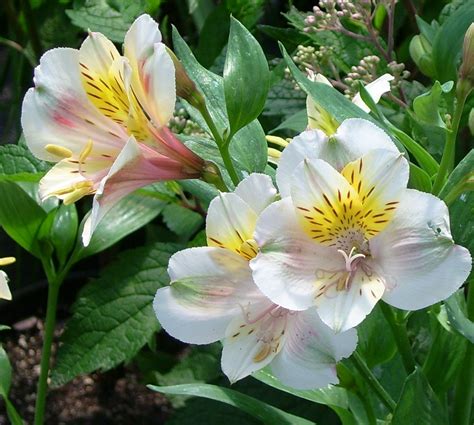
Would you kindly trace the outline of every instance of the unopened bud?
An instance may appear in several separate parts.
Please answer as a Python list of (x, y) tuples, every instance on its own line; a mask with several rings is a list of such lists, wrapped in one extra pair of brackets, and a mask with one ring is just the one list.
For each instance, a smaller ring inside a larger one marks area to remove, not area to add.
[(219, 190), (224, 192), (228, 190), (224, 182), (219, 168), (214, 162), (210, 161), (205, 161), (204, 168), (203, 166), (202, 180), (208, 183), (212, 184)]
[(435, 72), (432, 55), (432, 47), (430, 43), (424, 36), (420, 34), (413, 37), (410, 43), (409, 47), (409, 51), (412, 58), (422, 73), (430, 77), (434, 77)]
[(175, 68), (176, 90), (177, 95), (182, 98), (188, 102), (193, 106), (199, 110), (205, 105), (205, 101), (202, 95), (197, 88), (194, 82), (190, 78), (186, 72), (180, 60), (176, 56), (172, 50), (168, 48), (166, 49), (172, 60)]
[(464, 38), (463, 51), (462, 61), (461, 66), (459, 70), (459, 78), (457, 86), (457, 90), (458, 96), (467, 96), (474, 86), (474, 22), (469, 27), (466, 33)]

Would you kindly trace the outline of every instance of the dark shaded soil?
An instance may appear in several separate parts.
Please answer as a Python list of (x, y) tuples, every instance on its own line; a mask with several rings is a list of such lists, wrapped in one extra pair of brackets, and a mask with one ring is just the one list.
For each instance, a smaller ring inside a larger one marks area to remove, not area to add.
[[(122, 367), (106, 373), (96, 373), (78, 378), (59, 388), (50, 391), (47, 403), (46, 423), (53, 425), (65, 424), (70, 425), (106, 425), (110, 424), (119, 425), (164, 424), (171, 410), (163, 395), (149, 391), (141, 381), (138, 372), (132, 367)], [(43, 329), (42, 320), (32, 317), (14, 325), (14, 329), (2, 338), (13, 368), (13, 382), (9, 397), (27, 424), (33, 424), (34, 407), (36, 395), (36, 384), (38, 379)], [(3, 403), (0, 400), (0, 425), (5, 425), (9, 423)], [(56, 341), (54, 350), (63, 327), (60, 323), (56, 330)]]

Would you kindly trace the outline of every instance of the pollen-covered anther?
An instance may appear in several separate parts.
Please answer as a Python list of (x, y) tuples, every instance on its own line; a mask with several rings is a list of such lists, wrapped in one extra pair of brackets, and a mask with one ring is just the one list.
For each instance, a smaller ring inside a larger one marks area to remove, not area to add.
[[(71, 188), (67, 189), (66, 195), (63, 199), (64, 205), (69, 205), (74, 203), (83, 197), (90, 194), (94, 193), (93, 182), (89, 181), (85, 181), (74, 184)], [(55, 194), (58, 195), (57, 191)]]
[(5, 258), (0, 258), (0, 266), (6, 266), (14, 263), (17, 260), (13, 257), (3, 257)]
[(70, 149), (58, 145), (52, 144), (48, 144), (45, 146), (45, 150), (49, 153), (58, 157), (58, 158), (65, 159), (72, 157), (73, 153)]
[(91, 153), (93, 148), (93, 141), (90, 139), (89, 139), (86, 145), (80, 154), (79, 158), (79, 162), (82, 163), (88, 158)]

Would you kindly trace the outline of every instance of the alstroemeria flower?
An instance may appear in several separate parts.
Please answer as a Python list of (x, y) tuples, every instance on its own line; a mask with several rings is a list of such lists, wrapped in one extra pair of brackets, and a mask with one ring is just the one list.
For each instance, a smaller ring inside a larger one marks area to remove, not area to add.
[[(12, 295), (8, 285), (8, 277), (4, 271), (0, 270), (0, 299), (11, 300), (12, 300)], [(13, 257), (7, 257), (3, 258), (0, 258), (0, 267), (5, 266), (11, 264), (15, 262), (15, 258)]]
[(282, 152), (276, 174), (276, 179), (281, 196), (285, 197), (290, 195), (290, 181), (295, 168), (305, 159), (321, 159), (327, 162), (339, 171), (348, 163), (357, 159), (373, 149), (384, 149), (399, 152), (395, 145), (386, 133), (370, 121), (356, 118), (343, 121), (332, 136), (327, 136), (322, 130), (308, 130), (295, 137)]
[[(308, 128), (313, 129), (319, 129), (330, 135), (334, 133), (337, 128), (337, 123), (331, 116), (331, 115), (316, 103), (315, 103), (309, 95), (306, 101), (308, 120)], [(368, 93), (375, 103), (378, 103), (382, 95), (391, 91), (390, 82), (395, 78), (390, 74), (386, 73), (366, 85), (365, 88)], [(352, 102), (364, 111), (368, 113), (370, 109), (362, 99), (360, 93), (357, 93), (352, 100)], [(319, 74), (310, 73), (308, 78), (312, 81), (320, 82), (327, 85), (332, 86), (329, 80), (324, 75), (317, 73)]]
[(224, 193), (211, 202), (207, 220), (208, 247), (186, 249), (172, 256), (169, 264), (170, 286), (158, 290), (154, 302), (155, 313), (164, 329), (171, 335), (185, 342), (197, 344), (205, 344), (223, 340), (222, 369), (232, 383), (268, 365), (276, 376), (285, 384), (296, 388), (305, 389), (321, 387), (337, 382), (335, 367), (336, 361), (351, 354), (356, 347), (357, 337), (354, 331), (338, 335), (321, 322), (315, 309), (299, 312), (288, 310), (275, 304), (262, 294), (253, 282), (249, 262), (259, 251), (253, 238), (256, 221), (261, 211), (275, 199), (276, 191), (267, 175), (252, 174), (238, 185), (234, 193)]
[[(79, 50), (64, 48), (53, 49), (43, 55), (35, 72), (35, 88), (28, 90), (23, 103), (22, 124), (28, 148), (39, 158), (57, 163), (39, 184), (42, 198), (57, 196), (66, 203), (72, 203), (89, 194), (97, 194), (94, 204), (96, 208), (103, 205), (105, 210), (124, 195), (140, 187), (159, 180), (193, 178), (200, 177), (204, 161), (187, 148), (165, 127), (173, 113), (176, 98), (174, 65), (161, 40), (158, 24), (147, 15), (141, 15), (125, 35), (124, 56), (120, 55), (113, 43), (100, 33), (90, 33)], [(87, 226), (89, 233), (84, 235), (84, 243), (88, 243), (91, 232), (104, 212), (94, 211), (95, 220)]]
[(291, 196), (269, 206), (259, 218), (254, 237), (260, 247), (260, 253), (250, 263), (256, 285), (276, 304), (292, 310), (302, 310), (315, 307), (322, 321), (336, 331), (344, 331), (359, 324), (380, 299), (398, 308), (409, 310), (421, 309), (448, 297), (463, 284), (471, 269), (471, 258), (468, 250), (454, 243), (450, 233), (448, 209), (444, 203), (432, 195), (407, 188), (409, 169), (407, 160), (399, 153), (380, 149), (371, 151), (355, 161), (349, 163), (339, 172), (324, 160), (304, 160), (296, 169), (291, 180)]

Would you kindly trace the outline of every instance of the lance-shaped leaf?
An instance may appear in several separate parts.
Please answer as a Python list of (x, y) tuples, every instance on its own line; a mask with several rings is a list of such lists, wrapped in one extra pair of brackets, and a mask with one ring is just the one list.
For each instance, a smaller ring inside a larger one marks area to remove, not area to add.
[(269, 68), (261, 46), (245, 27), (233, 17), (231, 22), (227, 53), (224, 69), (224, 86), (225, 100), (230, 126), (230, 135), (234, 134), (240, 129), (258, 117), (264, 106), (269, 88)]
[(160, 392), (165, 394), (182, 395), (192, 395), (207, 398), (225, 403), (233, 406), (248, 413), (266, 424), (293, 425), (310, 425), (315, 423), (308, 420), (285, 412), (277, 408), (267, 404), (257, 399), (230, 389), (207, 384), (186, 384), (167, 387), (162, 387), (150, 385), (149, 388), (154, 391)]

